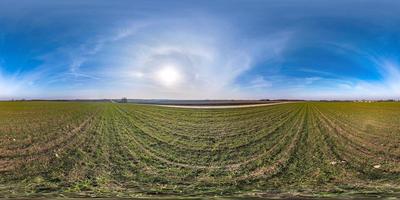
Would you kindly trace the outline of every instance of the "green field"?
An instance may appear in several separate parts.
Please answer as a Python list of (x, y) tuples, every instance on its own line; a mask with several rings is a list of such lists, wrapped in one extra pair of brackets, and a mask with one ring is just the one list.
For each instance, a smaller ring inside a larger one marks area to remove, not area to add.
[(305, 102), (246, 108), (206, 109), (171, 108), (147, 105), (102, 103), (43, 102), (0, 102), (0, 197), (49, 196), (87, 197), (194, 196), (271, 196), (290, 195), (323, 196), (355, 194), (382, 195), (395, 195), (400, 193), (400, 103), (329, 103)]

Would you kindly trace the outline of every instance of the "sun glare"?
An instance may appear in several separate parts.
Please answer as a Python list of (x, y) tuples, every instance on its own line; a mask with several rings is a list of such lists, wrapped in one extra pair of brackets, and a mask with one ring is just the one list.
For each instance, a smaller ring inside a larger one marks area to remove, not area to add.
[(175, 68), (177, 67), (171, 66), (169, 66), (171, 65), (160, 68), (156, 73), (156, 77), (159, 82), (163, 85), (169, 87), (175, 86), (177, 84), (181, 81), (182, 77), (181, 73)]

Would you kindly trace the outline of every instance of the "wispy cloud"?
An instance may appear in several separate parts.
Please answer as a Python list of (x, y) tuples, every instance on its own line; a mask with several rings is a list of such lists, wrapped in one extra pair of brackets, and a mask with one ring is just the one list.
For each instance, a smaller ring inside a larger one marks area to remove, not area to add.
[[(0, 53), (7, 58), (0, 70), (0, 98), (19, 97), (70, 98), (116, 98), (124, 96), (132, 98), (178, 98), (182, 99), (225, 98), (297, 98), (314, 99), (389, 98), (400, 97), (400, 59), (397, 55), (399, 28), (393, 25), (400, 21), (396, 8), (397, 3), (386, 3), (379, 12), (370, 13), (370, 8), (376, 7), (368, 2), (362, 7), (356, 7), (349, 1), (329, 4), (316, 2), (304, 8), (304, 2), (287, 4), (268, 2), (229, 2), (219, 1), (193, 4), (188, 2), (176, 1), (150, 3), (122, 1), (115, 4), (104, 0), (93, 2), (58, 2), (45, 0), (40, 3), (15, 4), (15, 6), (0, 6), (0, 25), (2, 29), (0, 45)], [(346, 8), (338, 10), (334, 5)]]
[(272, 82), (267, 80), (262, 76), (258, 75), (259, 76), (254, 77), (250, 82), (249, 88), (257, 89), (261, 89), (270, 88), (272, 86)]
[[(271, 34), (260, 40), (254, 41), (250, 40), (242, 41), (228, 25), (211, 20), (192, 24), (191, 21), (185, 21), (179, 20), (166, 20), (148, 23), (149, 25), (137, 31), (136, 37), (131, 37), (126, 41), (130, 44), (119, 46), (124, 51), (116, 57), (116, 66), (104, 67), (102, 74), (113, 80), (111, 84), (119, 88), (131, 89), (134, 93), (125, 94), (121, 91), (121, 95), (136, 97), (171, 98), (227, 98), (244, 96), (236, 86), (235, 82), (237, 78), (251, 68), (261, 55), (264, 60), (278, 56), (286, 44), (290, 35), (287, 31), (280, 34)], [(180, 82), (172, 87), (166, 87), (158, 80), (160, 71), (166, 66), (172, 67), (179, 73)], [(207, 32), (196, 32), (200, 25)], [(174, 30), (173, 34), (167, 29), (159, 29), (166, 26)], [(265, 87), (268, 82), (264, 81)]]
[(28, 75), (23, 75), (19, 73), (9, 74), (5, 74), (2, 70), (2, 66), (0, 66), (0, 99), (22, 98), (33, 97), (38, 97), (35, 95), (38, 95), (39, 89), (35, 84), (35, 80), (37, 80), (38, 79), (37, 74), (33, 73)]

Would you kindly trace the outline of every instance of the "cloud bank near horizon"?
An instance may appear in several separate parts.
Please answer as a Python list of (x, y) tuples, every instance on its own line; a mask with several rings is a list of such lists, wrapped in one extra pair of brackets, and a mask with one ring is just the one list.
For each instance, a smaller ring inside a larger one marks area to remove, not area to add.
[(50, 98), (54, 99), (69, 98), (119, 98), (125, 96), (131, 98), (211, 99), (293, 98), (298, 99), (377, 99), (400, 98), (400, 57), (398, 53), (400, 38), (399, 26), (400, 18), (396, 13), (397, 1), (366, 1), (361, 4), (357, 1), (338, 1), (334, 3), (327, 1), (267, 1), (201, 1), (120, 1), (113, 3), (106, 1), (43, 1), (39, 3), (27, 0), (17, 2), (5, 0), (0, 3), (0, 95), (0, 99), (23, 98)]

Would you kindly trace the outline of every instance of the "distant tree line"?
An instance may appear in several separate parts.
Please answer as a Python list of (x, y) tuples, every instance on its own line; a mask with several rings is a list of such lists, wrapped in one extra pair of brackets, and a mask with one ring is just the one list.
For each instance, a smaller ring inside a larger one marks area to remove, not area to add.
[(123, 97), (120, 102), (121, 103), (128, 103), (128, 99), (125, 97)]

